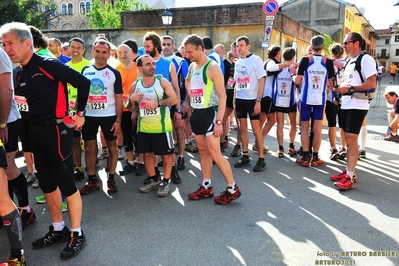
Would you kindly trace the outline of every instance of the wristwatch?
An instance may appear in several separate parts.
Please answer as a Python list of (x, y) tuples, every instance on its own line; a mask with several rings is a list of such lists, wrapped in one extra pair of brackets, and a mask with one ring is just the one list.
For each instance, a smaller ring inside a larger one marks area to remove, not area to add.
[(219, 125), (223, 124), (222, 123), (222, 121), (220, 120), (216, 120), (216, 124)]
[(256, 102), (261, 102), (261, 98), (259, 97), (257, 97), (256, 100)]
[(78, 110), (77, 115), (81, 117), (85, 117), (86, 113), (86, 110), (82, 110), (84, 111), (79, 111)]
[(352, 94), (355, 92), (355, 88), (352, 86), (350, 86), (348, 91), (351, 95)]
[(158, 100), (158, 104), (160, 108), (162, 105), (162, 100)]
[(7, 124), (5, 123), (0, 123), (0, 129), (2, 129), (6, 128)]

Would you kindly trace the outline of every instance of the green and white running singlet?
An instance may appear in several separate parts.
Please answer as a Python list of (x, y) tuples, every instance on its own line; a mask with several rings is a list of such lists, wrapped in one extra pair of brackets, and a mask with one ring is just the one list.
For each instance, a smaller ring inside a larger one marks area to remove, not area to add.
[(158, 101), (164, 99), (165, 94), (163, 88), (161, 84), (161, 76), (155, 74), (154, 79), (154, 83), (149, 87), (145, 87), (142, 83), (142, 78), (140, 78), (136, 81), (135, 92), (140, 94), (144, 94), (142, 100), (138, 104), (138, 131), (144, 133), (159, 133), (172, 132), (172, 120), (171, 122), (169, 107), (162, 106), (158, 107), (153, 110), (146, 110), (144, 107), (149, 99)]
[(219, 99), (217, 95), (214, 87), (214, 83), (208, 78), (207, 72), (209, 65), (213, 60), (209, 60), (205, 65), (200, 68), (194, 68), (191, 70), (190, 77), (191, 86), (189, 91), (190, 95), (190, 104), (192, 108), (197, 109), (204, 109), (215, 106), (218, 106)]

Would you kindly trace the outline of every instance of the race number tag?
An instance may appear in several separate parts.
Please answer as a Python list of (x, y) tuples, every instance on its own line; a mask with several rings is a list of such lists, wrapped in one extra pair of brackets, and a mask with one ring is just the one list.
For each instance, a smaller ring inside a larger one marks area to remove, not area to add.
[(227, 88), (229, 89), (233, 89), (233, 88), (235, 81), (233, 78), (229, 78), (227, 84)]
[(94, 110), (104, 110), (108, 109), (108, 100), (106, 95), (96, 96), (89, 95), (88, 100), (88, 108)]
[(203, 88), (199, 88), (197, 89), (190, 89), (190, 93), (191, 103), (193, 105), (200, 105), (204, 103), (204, 90)]
[(237, 88), (240, 89), (250, 89), (250, 80), (248, 76), (244, 76), (246, 77), (241, 77), (237, 78)]
[(29, 110), (28, 103), (27, 105), (27, 100), (24, 96), (20, 96), (14, 95), (14, 99), (18, 107), (19, 111), (24, 112), (28, 112)]
[(128, 107), (130, 95), (128, 94), (124, 94), (123, 96), (122, 94), (123, 106), (125, 108), (127, 108)]
[(143, 101), (141, 102), (140, 103), (140, 115), (141, 117), (150, 116), (155, 116), (160, 114), (160, 108), (158, 107), (152, 110), (149, 110), (145, 109), (145, 108), (147, 104), (147, 102)]

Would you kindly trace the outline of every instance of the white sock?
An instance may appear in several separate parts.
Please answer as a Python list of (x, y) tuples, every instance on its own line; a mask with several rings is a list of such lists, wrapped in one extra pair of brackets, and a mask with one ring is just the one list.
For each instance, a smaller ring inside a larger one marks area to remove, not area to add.
[(209, 188), (211, 185), (211, 179), (203, 179), (202, 184), (206, 189), (210, 189)]
[(53, 222), (52, 224), (54, 228), (54, 231), (62, 231), (64, 229), (65, 225), (64, 221), (60, 222), (55, 222), (55, 223)]
[(347, 175), (349, 175), (352, 180), (353, 178), (353, 173), (355, 173), (351, 171), (347, 171)]
[(31, 210), (30, 206), (28, 205), (24, 207), (19, 207), (19, 209), (24, 210), (26, 210), (28, 212), (32, 211)]
[(236, 188), (235, 181), (234, 183), (230, 185), (230, 184), (227, 185), (227, 189), (229, 193), (234, 194), (236, 192)]
[(186, 139), (185, 142), (185, 144), (189, 144), (190, 143), (190, 139)]
[(128, 161), (129, 164), (134, 165), (134, 161), (132, 160), (133, 161)]
[(365, 150), (366, 141), (367, 137), (367, 126), (362, 126), (359, 134), (359, 150)]
[(78, 236), (81, 236), (82, 234), (81, 227), (78, 228), (74, 229), (76, 228), (71, 228), (71, 232), (78, 232)]

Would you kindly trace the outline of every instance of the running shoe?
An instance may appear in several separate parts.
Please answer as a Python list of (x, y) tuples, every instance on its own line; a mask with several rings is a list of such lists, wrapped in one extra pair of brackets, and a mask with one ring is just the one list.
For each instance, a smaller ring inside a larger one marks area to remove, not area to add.
[(296, 164), (300, 165), (304, 167), (309, 167), (311, 163), (311, 158), (303, 158), (303, 156), (301, 157), (296, 160)]
[[(340, 173), (335, 175), (331, 175), (330, 178), (333, 181), (338, 182), (342, 180), (345, 176), (347, 173), (346, 168)], [(353, 180), (356, 184), (357, 178), (356, 180), (356, 175), (357, 174), (353, 173)]]
[(39, 181), (36, 177), (36, 179), (32, 184), (32, 188), (39, 188)]
[(20, 259), (11, 257), (7, 257), (0, 265), (1, 266), (26, 266), (26, 260), (24, 255), (22, 255)]
[(340, 154), (336, 148), (331, 148), (330, 151), (330, 160), (336, 161), (340, 156)]
[(68, 209), (67, 201), (65, 199), (62, 203), (62, 209), (61, 207), (62, 212), (66, 212)]
[(319, 158), (313, 159), (315, 158), (313, 158), (310, 163), (310, 166), (315, 167), (323, 166), (325, 164), (324, 161)]
[(141, 176), (145, 174), (146, 173), (146, 169), (144, 164), (140, 163), (139, 164), (135, 174), (137, 176)]
[(386, 137), (384, 137), (385, 142), (386, 141), (388, 141), (399, 142), (399, 136), (397, 135), (393, 136), (395, 135), (390, 135)]
[(229, 203), (234, 200), (238, 199), (241, 195), (241, 192), (238, 186), (236, 186), (236, 192), (233, 194), (228, 191), (228, 189), (220, 193), (220, 196), (216, 196), (214, 199), (215, 202), (219, 204), (225, 205)]
[(31, 184), (35, 182), (37, 178), (36, 177), (33, 173), (28, 173), (26, 177), (26, 180), (27, 184)]
[[(176, 184), (180, 184), (182, 180), (181, 179), (177, 170), (172, 168), (171, 177), (171, 179), (172, 183)], [(159, 178), (160, 180), (160, 175)]]
[(64, 226), (63, 230), (61, 231), (54, 231), (54, 227), (51, 225), (49, 228), (49, 232), (43, 237), (36, 240), (32, 242), (32, 248), (42, 248), (55, 243), (64, 242), (68, 241), (70, 232), (67, 226)]
[(83, 188), (79, 189), (81, 195), (86, 195), (91, 193), (92, 192), (99, 190), (99, 182), (97, 181), (88, 181)]
[(139, 188), (140, 192), (145, 193), (149, 192), (153, 190), (158, 189), (161, 182), (160, 180), (156, 181), (155, 182), (152, 178), (151, 180), (150, 178), (151, 182), (144, 186)]
[(180, 157), (179, 155), (177, 162), (177, 169), (180, 171), (185, 169), (185, 162), (184, 157)]
[(256, 172), (261, 172), (265, 170), (266, 168), (266, 163), (264, 159), (263, 157), (263, 159), (259, 158), (256, 164), (253, 168), (253, 171)]
[(19, 209), (20, 214), (22, 222), (22, 229), (24, 230), (25, 228), (36, 220), (36, 216), (32, 208), (31, 208), (30, 212), (24, 209)]
[(133, 165), (129, 163), (125, 163), (127, 164), (124, 166), (122, 171), (119, 171), (119, 175), (127, 175), (127, 174), (135, 172), (137, 169), (136, 165)]
[(97, 158), (101, 160), (102, 159), (107, 158), (109, 155), (108, 149), (102, 149), (98, 155)]
[(78, 181), (84, 179), (85, 175), (84, 177), (84, 172), (79, 170), (78, 168), (75, 168), (74, 173), (74, 177), (75, 181)]
[(298, 154), (297, 153), (297, 152), (294, 147), (289, 147), (288, 154), (289, 155), (292, 157)]
[(239, 161), (236, 163), (234, 165), (235, 168), (241, 168), (247, 166), (249, 166), (251, 164), (250, 159), (248, 156), (244, 157), (243, 155), (240, 160), (239, 158)]
[(116, 193), (118, 190), (116, 186), (115, 180), (114, 179), (110, 179), (110, 177), (107, 181), (108, 193)]
[(358, 158), (361, 159), (365, 159), (366, 157), (366, 151), (364, 150), (360, 150), (359, 153)]
[(157, 193), (158, 197), (166, 197), (169, 193), (170, 190), (169, 185), (169, 181), (166, 181), (162, 180), (159, 185), (158, 191)]
[(206, 188), (201, 184), (198, 185), (200, 186), (198, 190), (194, 192), (188, 194), (189, 199), (194, 200), (198, 200), (202, 198), (212, 198), (214, 195), (213, 187)]
[(341, 147), (339, 151), (339, 155), (338, 159), (341, 159), (342, 160), (346, 158), (347, 152), (346, 148), (345, 147)]
[(70, 232), (69, 238), (68, 242), (66, 246), (63, 250), (60, 255), (62, 259), (69, 259), (74, 257), (79, 254), (82, 249), (86, 246), (87, 242), (84, 234), (82, 230), (82, 234), (80, 237), (78, 232)]
[(189, 152), (196, 153), (198, 152), (198, 148), (193, 145), (191, 141), (187, 144), (185, 144), (185, 151)]
[(40, 195), (35, 197), (35, 201), (40, 204), (45, 204), (46, 202), (45, 196), (44, 195)]
[(231, 157), (239, 157), (241, 154), (241, 146), (239, 145), (235, 145), (231, 154)]
[(284, 156), (284, 149), (280, 150), (278, 150), (276, 154), (278, 158), (283, 158)]
[[(256, 143), (255, 142), (252, 146), (252, 149), (253, 151), (257, 151), (258, 153), (259, 150)], [(264, 146), (264, 149), (263, 153), (265, 154), (269, 152), (271, 150), (266, 146)]]
[(350, 176), (346, 174), (344, 174), (339, 182), (334, 182), (334, 186), (336, 186), (341, 189), (346, 190), (353, 189), (354, 187), (354, 180), (350, 178)]

